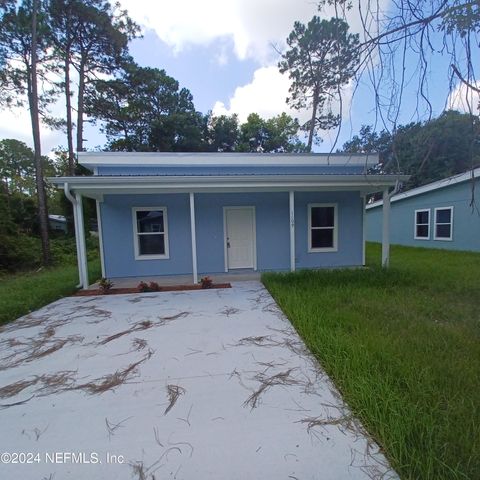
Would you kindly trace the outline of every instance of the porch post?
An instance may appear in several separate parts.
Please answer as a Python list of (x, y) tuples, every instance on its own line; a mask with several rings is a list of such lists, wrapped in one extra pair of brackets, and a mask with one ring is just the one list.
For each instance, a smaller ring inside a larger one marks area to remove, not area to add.
[(366, 195), (362, 194), (362, 265), (365, 266), (366, 264)]
[(390, 251), (390, 197), (388, 187), (383, 190), (383, 205), (382, 210), (383, 216), (382, 245), (382, 267), (389, 267)]
[(190, 212), (191, 234), (192, 258), (193, 282), (195, 285), (198, 281), (197, 262), (196, 237), (195, 212), (194, 194), (195, 193), (191, 192), (189, 193), (190, 205)]
[(289, 191), (289, 208), (290, 230), (290, 271), (295, 271), (295, 223), (294, 200), (294, 191)]
[(104, 248), (103, 247), (103, 234), (102, 225), (101, 208), (100, 201), (96, 200), (97, 225), (98, 229), (99, 246), (100, 252), (101, 269), (102, 277), (106, 277), (105, 270)]
[(82, 202), (82, 198), (81, 194), (76, 193), (75, 196), (76, 201), (74, 207), (77, 212), (77, 228), (76, 235), (78, 238), (78, 249), (77, 255), (79, 256), (80, 266), (80, 272), (82, 287), (83, 289), (87, 289), (89, 285), (87, 255), (86, 250), (85, 235), (84, 220)]

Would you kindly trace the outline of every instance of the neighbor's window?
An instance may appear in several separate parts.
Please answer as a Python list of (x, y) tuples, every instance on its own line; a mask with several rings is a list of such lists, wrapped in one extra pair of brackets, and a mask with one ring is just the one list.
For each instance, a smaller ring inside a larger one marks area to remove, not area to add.
[(430, 239), (430, 209), (425, 209), (423, 210), (415, 210), (415, 234), (414, 239)]
[(134, 208), (133, 211), (135, 242), (135, 257), (139, 259), (168, 258), (168, 244), (167, 221), (167, 213), (165, 207), (156, 207), (154, 208)]
[(435, 240), (452, 240), (453, 213), (453, 207), (448, 207), (444, 208), (435, 208)]
[(337, 206), (332, 204), (327, 205), (323, 204), (312, 204), (308, 206), (309, 224), (309, 251), (313, 252), (320, 251), (335, 251), (337, 248), (337, 214), (336, 212)]

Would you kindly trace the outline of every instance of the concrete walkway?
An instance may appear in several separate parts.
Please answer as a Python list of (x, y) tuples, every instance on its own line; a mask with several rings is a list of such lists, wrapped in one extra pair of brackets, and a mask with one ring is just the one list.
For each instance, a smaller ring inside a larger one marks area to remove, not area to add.
[(29, 480), (50, 479), (94, 479), (277, 480), (397, 478), (376, 445), (371, 441), (343, 403), (338, 393), (265, 289), (258, 281), (235, 283), (232, 289), (70, 298), (63, 299), (6, 326), (0, 331), (0, 452), (33, 454), (32, 463), (6, 464), (12, 458), (4, 455), (0, 464), (0, 478)]

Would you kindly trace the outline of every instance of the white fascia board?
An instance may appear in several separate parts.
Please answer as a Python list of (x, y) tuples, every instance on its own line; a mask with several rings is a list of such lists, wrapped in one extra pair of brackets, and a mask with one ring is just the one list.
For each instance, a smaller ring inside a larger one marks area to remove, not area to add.
[[(423, 194), (432, 191), (458, 184), (472, 179), (480, 178), (480, 167), (461, 174), (456, 175), (422, 186), (400, 193), (391, 198), (391, 202), (401, 201), (407, 198)], [(378, 207), (383, 205), (383, 201), (381, 200), (372, 203), (366, 206), (367, 210)]]
[(266, 166), (324, 166), (328, 165), (341, 166), (364, 166), (368, 167), (378, 164), (379, 160), (378, 154), (342, 154), (334, 153), (330, 154), (324, 153), (313, 154), (309, 153), (304, 154), (274, 153), (194, 153), (120, 152), (77, 152), (79, 163), (91, 169), (101, 166), (129, 166), (133, 167), (152, 166)]
[(373, 176), (345, 175), (320, 175), (316, 178), (311, 176), (275, 176), (217, 177), (154, 177), (150, 176), (140, 177), (104, 177), (100, 176), (72, 177), (56, 177), (47, 179), (52, 183), (62, 188), (67, 182), (70, 189), (93, 198), (102, 199), (103, 194), (124, 194), (128, 193), (137, 194), (160, 193), (207, 192), (284, 191), (297, 190), (301, 191), (316, 190), (327, 190), (331, 191), (346, 190), (355, 190), (364, 193), (372, 193), (394, 185), (399, 180), (404, 180), (409, 177), (404, 177), (380, 175)]
[(149, 188), (157, 188), (168, 189), (181, 187), (186, 188), (198, 188), (205, 187), (209, 188), (238, 187), (248, 186), (252, 187), (273, 186), (346, 186), (352, 185), (366, 187), (370, 186), (381, 187), (394, 185), (396, 181), (406, 181), (409, 176), (385, 175), (274, 175), (260, 175), (250, 176), (245, 176), (119, 176), (89, 176), (67, 177), (48, 177), (48, 181), (53, 184), (62, 186), (67, 182), (72, 189), (85, 188), (104, 188), (108, 189), (115, 188), (127, 188), (131, 186)]

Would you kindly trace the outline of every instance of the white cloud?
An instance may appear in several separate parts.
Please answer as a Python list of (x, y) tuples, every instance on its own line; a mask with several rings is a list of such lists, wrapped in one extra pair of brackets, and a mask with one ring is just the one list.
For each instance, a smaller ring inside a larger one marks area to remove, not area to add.
[(241, 122), (245, 122), (249, 114), (254, 112), (259, 114), (262, 118), (269, 118), (285, 111), (294, 116), (298, 116), (298, 111), (290, 111), (285, 101), (287, 96), (290, 82), (287, 76), (281, 74), (275, 66), (263, 67), (255, 71), (251, 83), (237, 87), (233, 95), (230, 99), (227, 105), (219, 101), (216, 102), (212, 110), (215, 115), (230, 114), (237, 113)]
[[(240, 59), (253, 58), (264, 66), (277, 60), (278, 55), (272, 45), (277, 45), (282, 49), (295, 21), (307, 22), (316, 14), (328, 19), (335, 15), (334, 6), (329, 6), (319, 14), (316, 2), (309, 0), (176, 0), (172, 2), (165, 0), (154, 2), (147, 0), (121, 0), (122, 7), (127, 9), (131, 17), (138, 23), (145, 28), (154, 30), (160, 39), (178, 52), (192, 45), (209, 45), (223, 36), (233, 40), (235, 54)], [(355, 32), (362, 32), (362, 22), (357, 8), (353, 8), (347, 14), (351, 29)], [(384, 10), (391, 0), (379, 0), (378, 8)]]
[[(269, 118), (279, 114), (285, 112), (299, 119), (300, 123), (304, 123), (310, 119), (311, 112), (307, 110), (298, 111), (290, 109), (285, 100), (289, 94), (290, 81), (287, 74), (281, 74), (276, 66), (258, 68), (254, 73), (252, 81), (245, 85), (237, 87), (233, 95), (229, 100), (227, 105), (221, 101), (217, 101), (212, 109), (213, 115), (229, 115), (235, 113), (239, 116), (240, 123), (246, 121), (249, 114), (254, 112), (259, 114), (262, 118)], [(348, 118), (350, 111), (350, 106), (353, 89), (351, 84), (343, 90), (342, 98), (343, 102), (342, 115), (344, 119)], [(339, 105), (333, 105), (334, 112), (339, 113)]]
[[(0, 112), (0, 139), (13, 138), (24, 142), (31, 147), (33, 147), (32, 132), (31, 126), (30, 113), (27, 107), (22, 107), (9, 110), (5, 109)], [(41, 124), (42, 153), (47, 154), (53, 148), (64, 142), (64, 133), (57, 131), (53, 131)]]
[[(477, 116), (480, 112), (480, 93), (470, 88), (462, 82), (457, 87), (452, 90), (447, 100), (447, 107), (461, 112), (477, 114)], [(480, 81), (476, 81), (475, 87), (480, 90)]]
[(174, 2), (161, 1), (155, 2), (144, 0), (121, 0), (122, 7), (126, 8), (133, 19), (145, 28), (153, 29), (162, 40), (178, 52), (192, 45), (208, 45), (222, 37), (230, 37), (233, 41), (235, 54), (240, 59), (253, 58), (262, 63), (276, 55), (271, 43), (283, 42), (291, 29), (295, 20), (307, 21), (316, 13), (316, 5), (309, 0), (178, 0)]

